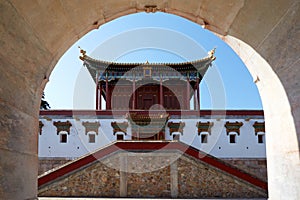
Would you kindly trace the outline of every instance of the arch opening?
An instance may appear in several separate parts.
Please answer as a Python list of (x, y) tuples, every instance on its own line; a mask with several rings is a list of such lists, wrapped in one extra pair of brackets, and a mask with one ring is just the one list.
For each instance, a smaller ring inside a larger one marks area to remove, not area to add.
[[(244, 61), (257, 83), (262, 99), (265, 113), (267, 137), (267, 148), (269, 183), (269, 195), (270, 199), (286, 198), (293, 199), (299, 198), (299, 173), (297, 169), (299, 165), (299, 136), (296, 131), (300, 128), (298, 116), (299, 112), (298, 101), (299, 97), (294, 86), (298, 84), (299, 71), (290, 66), (299, 65), (299, 60), (294, 53), (287, 53), (288, 49), (296, 43), (295, 37), (296, 29), (291, 27), (299, 20), (299, 2), (293, 1), (280, 1), (271, 14), (267, 12), (270, 6), (267, 2), (260, 5), (242, 1), (232, 9), (228, 9), (225, 4), (219, 3), (218, 8), (223, 8), (231, 19), (225, 18), (216, 12), (220, 9), (208, 9), (206, 20), (202, 17), (194, 13), (198, 9), (213, 6), (205, 5), (199, 6), (199, 1), (193, 1), (188, 5), (162, 3), (150, 9), (151, 13), (158, 9), (185, 17), (199, 24), (203, 24), (209, 29), (223, 35), (226, 42), (243, 58), (242, 53), (252, 51), (252, 55)], [(66, 27), (69, 31), (64, 28), (64, 22), (69, 22), (66, 16), (62, 17), (61, 10), (57, 9), (49, 16), (48, 5), (37, 10), (23, 2), (2, 2), (1, 6), (3, 11), (2, 15), (8, 16), (1, 19), (6, 30), (1, 38), (6, 55), (1, 54), (1, 66), (15, 66), (15, 71), (1, 69), (3, 88), (1, 92), (1, 110), (4, 116), (1, 120), (4, 132), (10, 145), (3, 144), (1, 152), (1, 171), (8, 167), (8, 163), (15, 167), (10, 175), (5, 175), (0, 183), (3, 188), (10, 188), (6, 191), (0, 190), (0, 194), (8, 199), (22, 199), (35, 198), (36, 173), (28, 170), (25, 166), (32, 166), (36, 169), (36, 141), (29, 133), (38, 133), (37, 128), (37, 120), (40, 98), (48, 76), (63, 53), (77, 38), (83, 36), (85, 32), (119, 16), (144, 10), (144, 4), (123, 2), (115, 5), (113, 1), (109, 1), (105, 6), (104, 3), (95, 4), (92, 10), (100, 10), (104, 17), (99, 20), (99, 15), (88, 12), (78, 25), (77, 29), (70, 25)], [(62, 5), (69, 10), (68, 15), (76, 16), (76, 12), (71, 12), (70, 8), (85, 9), (81, 5), (72, 5), (56, 4), (50, 7), (62, 8)], [(281, 54), (280, 61), (284, 69), (288, 69), (291, 75), (286, 73), (277, 65), (279, 50), (284, 50), (286, 58)], [(263, 20), (243, 19), (247, 14), (252, 17), (265, 14)], [(21, 84), (16, 82), (13, 77), (18, 73), (23, 80)], [(256, 24), (257, 29), (266, 30), (268, 34), (248, 28)], [(231, 34), (238, 25), (245, 32)], [(24, 134), (25, 140), (14, 135), (16, 131)], [(9, 94), (10, 88), (5, 85), (16, 88), (14, 92)], [(280, 36), (281, 45), (277, 46), (275, 42)], [(228, 26), (223, 27), (218, 24), (225, 21)], [(17, 94), (24, 98), (13, 98), (12, 94)], [(259, 64), (260, 68), (251, 69), (254, 64)], [(14, 119), (19, 119), (18, 123), (10, 123)], [(20, 139), (20, 143), (13, 141), (16, 137)], [(36, 59), (34, 63), (25, 57)], [(252, 40), (258, 35), (259, 41)], [(18, 158), (11, 161), (7, 158)], [(229, 36), (233, 35), (241, 41)], [(28, 124), (36, 125), (28, 128)], [(282, 141), (282, 133), (286, 133)], [(22, 103), (28, 105), (23, 107)], [(284, 40), (289, 41), (283, 44)], [(35, 12), (35, 16), (30, 14)], [(89, 21), (93, 22), (89, 26)], [(11, 32), (15, 32), (12, 37)], [(245, 46), (242, 41), (246, 41)], [(60, 21), (56, 19), (65, 19)], [(250, 46), (254, 47), (254, 51)]]
[[(253, 82), (257, 84), (260, 94), (262, 98), (266, 121), (266, 128), (267, 132), (273, 133), (278, 132), (282, 132), (290, 128), (292, 132), (296, 132), (295, 128), (293, 128), (294, 122), (292, 115), (288, 114), (288, 116), (286, 110), (290, 110), (290, 107), (288, 99), (280, 81), (274, 72), (269, 64), (261, 57), (257, 51), (241, 40), (229, 35), (224, 36), (214, 33), (218, 36), (225, 42), (238, 54), (245, 64), (250, 72), (253, 78)], [(269, 163), (277, 162), (277, 153), (273, 153), (272, 148), (273, 141), (275, 136), (273, 134), (270, 142), (267, 142), (267, 149), (271, 149), (268, 152), (268, 159), (270, 159)], [(296, 134), (290, 137), (285, 137), (286, 141), (282, 143), (289, 144), (289, 148), (295, 149), (299, 148), (297, 135)], [(277, 169), (269, 171), (269, 176), (278, 179)], [(281, 113), (286, 116), (286, 122), (283, 127), (281, 123), (282, 119), (278, 117), (278, 113)], [(280, 101), (280, 110), (278, 104), (273, 104), (274, 98)], [(277, 136), (279, 141), (282, 139), (281, 134)], [(270, 136), (266, 135), (267, 141), (268, 141)], [(275, 95), (274, 93), (275, 89), (277, 91)], [(184, 15), (176, 13), (180, 16)], [(291, 161), (291, 158), (286, 159)], [(274, 124), (279, 125), (275, 127)], [(269, 144), (271, 147), (268, 147)], [(275, 115), (274, 110), (276, 113)]]

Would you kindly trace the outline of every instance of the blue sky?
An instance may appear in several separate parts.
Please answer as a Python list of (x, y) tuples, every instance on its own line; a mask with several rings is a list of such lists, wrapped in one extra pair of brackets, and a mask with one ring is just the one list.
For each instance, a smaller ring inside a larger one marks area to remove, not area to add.
[(229, 46), (211, 32), (192, 22), (180, 17), (174, 15), (162, 13), (138, 13), (119, 18), (103, 25), (97, 30), (91, 31), (73, 45), (62, 57), (57, 64), (52, 73), (49, 81), (45, 89), (46, 100), (50, 103), (52, 109), (94, 109), (95, 105), (95, 86), (92, 79), (82, 65), (82, 61), (78, 59), (79, 53), (78, 46), (87, 51), (87, 54), (95, 58), (109, 61), (128, 62), (178, 62), (195, 60), (207, 56), (207, 52), (216, 47), (216, 59), (205, 75), (200, 85), (201, 95), (201, 109), (262, 109), (260, 97), (256, 86), (250, 74), (238, 56), (233, 52)]

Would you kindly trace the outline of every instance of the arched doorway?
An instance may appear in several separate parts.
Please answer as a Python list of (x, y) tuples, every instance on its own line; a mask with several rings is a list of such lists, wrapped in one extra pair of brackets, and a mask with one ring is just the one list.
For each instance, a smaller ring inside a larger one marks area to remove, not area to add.
[(2, 51), (0, 55), (1, 69), (1, 128), (3, 135), (1, 140), (0, 183), (0, 195), (7, 199), (31, 199), (36, 197), (37, 155), (37, 128), (39, 103), (43, 88), (54, 66), (65, 50), (79, 38), (89, 31), (108, 21), (127, 14), (141, 11), (154, 12), (158, 10), (179, 15), (197, 23), (218, 34), (241, 56), (257, 83), (262, 99), (265, 112), (267, 139), (267, 148), (269, 183), (269, 199), (299, 199), (300, 175), (299, 170), (299, 131), (300, 127), (299, 90), (299, 48), (297, 36), (300, 18), (299, 13), (300, 3), (295, 0), (287, 1), (279, 0), (275, 3), (271, 1), (258, 2), (250, 1), (241, 1), (233, 3), (224, 2), (176, 1), (158, 1), (152, 2), (128, 1), (96, 1), (86, 4), (70, 1), (63, 2), (57, 1), (37, 3), (6, 1), (0, 2), (1, 16), (1, 41)]

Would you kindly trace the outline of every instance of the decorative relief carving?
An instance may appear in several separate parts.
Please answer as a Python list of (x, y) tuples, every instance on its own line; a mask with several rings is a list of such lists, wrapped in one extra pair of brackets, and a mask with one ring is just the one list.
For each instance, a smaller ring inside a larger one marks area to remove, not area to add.
[(212, 122), (197, 122), (196, 126), (198, 129), (198, 135), (200, 135), (202, 131), (203, 132), (208, 132), (210, 136), (211, 134), (211, 127), (215, 124)]
[(146, 123), (159, 121), (159, 122), (163, 121), (165, 123), (169, 118), (169, 114), (164, 113), (150, 114), (132, 113), (127, 113), (125, 117), (127, 119), (136, 123), (142, 122), (146, 122)]
[(114, 135), (118, 132), (123, 132), (126, 136), (127, 134), (127, 132), (128, 122), (121, 122), (123, 123), (119, 122), (111, 122), (111, 125), (113, 129), (113, 135)]
[(41, 136), (42, 132), (42, 128), (44, 125), (41, 120), (40, 122), (39, 120), (39, 133)]
[(150, 67), (143, 67), (144, 73), (144, 77), (151, 77), (152, 75), (152, 68)]
[(98, 122), (82, 122), (82, 124), (85, 128), (85, 134), (87, 135), (88, 132), (93, 131), (97, 134), (95, 135), (98, 135), (98, 130), (100, 126), (100, 123)]
[(173, 132), (180, 132), (182, 136), (183, 134), (183, 128), (185, 127), (185, 123), (183, 122), (173, 123), (175, 122), (170, 122), (167, 124), (170, 130), (170, 134), (171, 136)]
[(265, 122), (259, 122), (255, 121), (255, 124), (254, 122), (253, 126), (255, 130), (255, 134), (256, 136), (258, 132), (265, 132)]
[(234, 122), (230, 122), (228, 120), (225, 125), (227, 134), (228, 136), (229, 132), (236, 132), (239, 136), (240, 134), (240, 127), (244, 124), (241, 122), (236, 122), (238, 121)]
[(146, 5), (145, 4), (144, 9), (146, 13), (151, 13), (149, 12), (154, 13), (160, 10), (157, 8), (157, 5)]
[(59, 121), (57, 122), (53, 122), (53, 125), (57, 127), (57, 135), (62, 131), (66, 131), (68, 134), (69, 136), (70, 132), (70, 128), (72, 125), (69, 121), (63, 122)]

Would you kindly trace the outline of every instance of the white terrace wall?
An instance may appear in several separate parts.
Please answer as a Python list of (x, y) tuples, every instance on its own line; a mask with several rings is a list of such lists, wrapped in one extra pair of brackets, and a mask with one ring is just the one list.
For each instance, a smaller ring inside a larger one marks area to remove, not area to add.
[[(170, 130), (166, 125), (165, 132), (165, 140), (173, 140), (173, 135), (179, 135), (179, 140), (187, 144), (219, 158), (266, 158), (264, 131), (256, 134), (253, 125), (256, 122), (264, 122), (263, 116), (251, 116), (247, 115), (239, 116), (211, 116), (201, 116), (201, 118), (193, 116), (183, 117), (179, 119), (175, 116), (171, 116), (168, 122), (184, 122), (185, 124), (182, 134), (178, 132), (174, 132), (170, 135)], [(113, 133), (111, 122), (128, 122), (124, 117), (120, 116), (115, 119), (111, 116), (83, 116), (78, 116), (74, 117), (61, 115), (48, 115), (46, 116), (40, 116), (40, 120), (43, 124), (42, 129), (39, 135), (39, 141), (38, 154), (39, 158), (66, 158), (71, 159), (79, 157), (111, 143), (116, 140), (116, 134)], [(72, 124), (69, 134), (63, 131), (57, 134), (57, 129), (53, 123), (59, 121), (64, 122), (68, 121)], [(213, 122), (213, 125), (211, 129), (211, 135), (207, 132), (202, 132), (198, 136), (198, 130), (196, 126), (197, 122)], [(226, 122), (242, 122), (243, 124), (240, 128), (240, 134), (230, 131), (228, 136), (225, 126)], [(81, 124), (84, 122), (99, 122), (100, 126), (96, 135), (94, 131), (86, 133), (85, 127)], [(123, 134), (125, 140), (131, 140), (131, 131), (130, 122), (126, 134), (119, 132), (117, 134)], [(236, 143), (229, 143), (229, 134), (236, 134)], [(61, 143), (60, 134), (64, 133), (67, 134), (67, 143)], [(89, 143), (89, 134), (95, 134), (95, 143)], [(201, 134), (207, 134), (207, 143), (201, 143)], [(263, 143), (258, 143), (258, 135), (263, 134)]]

